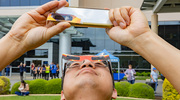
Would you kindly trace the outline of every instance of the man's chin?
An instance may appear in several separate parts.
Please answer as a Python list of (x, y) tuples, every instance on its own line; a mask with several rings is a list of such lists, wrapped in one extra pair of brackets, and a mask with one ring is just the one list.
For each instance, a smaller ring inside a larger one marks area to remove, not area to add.
[[(77, 84), (76, 84), (78, 86), (78, 88), (94, 88), (98, 86), (98, 83), (96, 82), (94, 77), (92, 78), (92, 77), (87, 77), (86, 75), (88, 75), (88, 74), (85, 74), (85, 76), (80, 76), (82, 78), (77, 80)], [(86, 77), (85, 77), (86, 76)]]

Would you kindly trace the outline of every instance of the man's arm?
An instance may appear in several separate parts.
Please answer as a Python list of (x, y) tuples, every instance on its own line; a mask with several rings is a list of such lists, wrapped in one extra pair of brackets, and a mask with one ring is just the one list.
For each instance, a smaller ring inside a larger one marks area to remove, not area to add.
[(154, 79), (151, 74), (150, 76), (153, 81), (154, 83), (155, 81)]
[(180, 58), (180, 51), (168, 43), (149, 29), (148, 21), (147, 20), (143, 13), (138, 9), (136, 9), (132, 7), (123, 7), (119, 9), (111, 9), (110, 12), (110, 20), (114, 23), (115, 27), (114, 27), (107, 31), (107, 32), (111, 39), (123, 45), (127, 46), (143, 57), (159, 70), (172, 84), (179, 93), (180, 93), (180, 80), (177, 80), (177, 77), (180, 77), (180, 73), (179, 72), (180, 68), (179, 64)]
[(0, 40), (0, 47), (1, 45), (0, 54), (0, 61), (2, 61), (0, 64), (0, 71), (7, 65), (22, 55), (29, 50), (31, 50), (43, 44), (55, 35), (60, 33), (67, 28), (70, 27), (70, 24), (66, 22), (61, 22), (55, 25), (54, 23), (48, 23), (46, 26), (46, 21), (47, 15), (51, 12), (53, 12), (62, 7), (68, 4), (65, 0), (60, 0), (62, 1), (52, 1), (41, 6), (34, 10), (28, 12), (24, 14), (16, 20), (8, 34), (1, 39)]

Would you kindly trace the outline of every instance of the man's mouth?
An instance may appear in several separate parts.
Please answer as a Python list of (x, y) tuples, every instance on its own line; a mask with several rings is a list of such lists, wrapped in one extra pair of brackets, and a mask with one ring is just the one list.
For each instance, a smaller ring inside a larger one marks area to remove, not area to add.
[(96, 75), (98, 74), (91, 68), (85, 68), (81, 69), (78, 73), (77, 76), (81, 74), (88, 73)]

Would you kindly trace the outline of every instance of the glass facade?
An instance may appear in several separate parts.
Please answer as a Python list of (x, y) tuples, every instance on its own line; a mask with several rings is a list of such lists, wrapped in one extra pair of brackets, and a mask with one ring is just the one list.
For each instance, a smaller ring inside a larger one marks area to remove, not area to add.
[(110, 37), (106, 34), (105, 29), (101, 28), (76, 28), (79, 32), (83, 33), (83, 36), (81, 37), (73, 37), (72, 42), (72, 46), (71, 50), (72, 54), (97, 54), (98, 52), (103, 50), (104, 49), (108, 50), (109, 52), (120, 51), (121, 51), (121, 45), (120, 45), (109, 38)]
[[(42, 5), (50, 1), (53, 1), (51, 0), (0, 0), (0, 4), (1, 8), (3, 6), (35, 6)], [(67, 1), (69, 0), (65, 0)]]
[[(72, 45), (71, 52), (73, 54), (83, 55), (88, 54), (96, 55), (97, 54), (103, 50), (105, 49), (110, 53), (117, 57), (119, 57), (120, 61), (120, 67), (122, 70), (127, 69), (128, 65), (129, 64), (131, 63), (132, 64), (134, 68), (143, 70), (150, 70), (150, 64), (143, 58), (127, 47), (123, 46), (122, 46), (119, 44), (110, 39), (108, 35), (106, 34), (105, 29), (101, 28), (76, 28), (79, 32), (83, 33), (83, 36), (81, 37), (75, 38), (77, 37), (73, 37), (72, 41)], [(118, 67), (118, 63), (112, 63), (113, 69), (117, 69)]]
[(30, 58), (48, 58), (48, 49), (34, 49), (36, 50), (31, 50), (27, 52), (23, 55), (25, 55), (25, 57)]

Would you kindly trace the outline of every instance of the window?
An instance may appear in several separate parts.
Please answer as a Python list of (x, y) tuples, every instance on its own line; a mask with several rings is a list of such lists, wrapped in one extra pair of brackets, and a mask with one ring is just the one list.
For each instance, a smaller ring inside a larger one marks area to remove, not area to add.
[(34, 49), (36, 50), (32, 50), (25, 53), (25, 57), (29, 57), (38, 58), (36, 57), (44, 58), (48, 58), (48, 49)]

